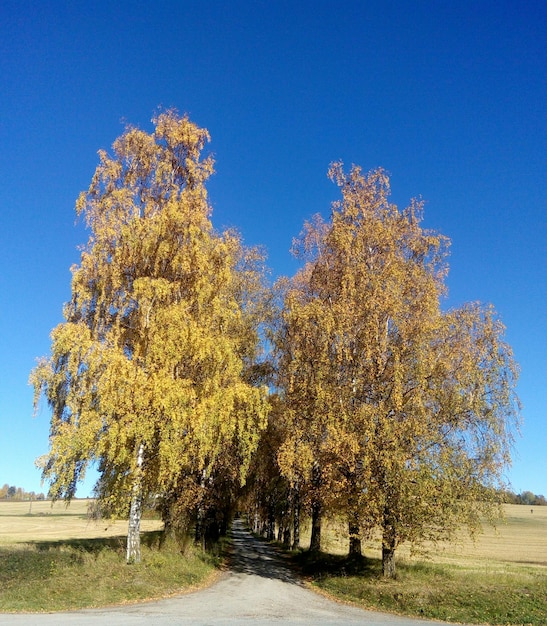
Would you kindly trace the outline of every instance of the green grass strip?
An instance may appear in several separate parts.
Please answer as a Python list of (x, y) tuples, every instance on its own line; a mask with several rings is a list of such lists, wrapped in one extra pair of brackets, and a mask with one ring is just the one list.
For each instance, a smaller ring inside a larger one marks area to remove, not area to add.
[(121, 537), (107, 540), (94, 540), (55, 542), (0, 547), (0, 612), (47, 612), (106, 606), (172, 595), (202, 584), (213, 575), (221, 560), (219, 556), (204, 553), (189, 544), (183, 549), (172, 541), (159, 547), (159, 533), (150, 533), (142, 548), (142, 563), (129, 565), (125, 564), (124, 541)]

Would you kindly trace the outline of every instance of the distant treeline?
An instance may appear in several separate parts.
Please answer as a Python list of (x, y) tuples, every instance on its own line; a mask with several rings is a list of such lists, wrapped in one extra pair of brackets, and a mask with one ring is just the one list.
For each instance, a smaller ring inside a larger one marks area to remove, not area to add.
[(6, 483), (0, 489), (0, 500), (24, 501), (33, 500), (46, 500), (45, 496), (42, 492), (37, 494), (33, 491), (27, 493), (22, 487), (11, 486)]
[(509, 492), (505, 492), (505, 501), (510, 504), (518, 504), (536, 506), (543, 506), (547, 505), (547, 501), (544, 495), (537, 495), (530, 491), (524, 491), (520, 494), (516, 494), (508, 491)]
[[(22, 501), (35, 500), (41, 501), (46, 499), (44, 493), (37, 493), (33, 491), (29, 492), (20, 487), (10, 486), (6, 482), (0, 489), (0, 500)], [(532, 506), (547, 506), (547, 500), (545, 496), (540, 494), (538, 495), (530, 491), (524, 491), (518, 494), (507, 490), (504, 494), (505, 502), (509, 504), (518, 504)]]

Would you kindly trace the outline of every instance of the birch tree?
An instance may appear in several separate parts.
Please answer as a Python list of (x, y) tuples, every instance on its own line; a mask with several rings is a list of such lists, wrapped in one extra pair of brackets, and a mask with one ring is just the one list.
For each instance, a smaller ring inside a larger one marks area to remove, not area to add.
[(397, 402), (383, 402), (375, 423), (374, 438), (375, 444), (371, 451), (372, 481), (367, 499), (369, 520), (376, 518), (382, 531), (382, 554), (384, 575), (395, 576), (395, 551), (401, 543), (410, 542), (415, 549), (427, 541), (450, 539), (458, 528), (465, 526), (472, 536), (480, 530), (482, 519), (494, 523), (501, 514), (504, 469), (510, 462), (511, 443), (518, 426), (519, 402), (515, 394), (517, 370), (510, 348), (503, 339), (504, 328), (492, 307), (473, 303), (442, 314), (428, 341), (422, 343), (419, 361), (406, 363), (399, 378)]
[(286, 477), (303, 476), (315, 498), (317, 509), (343, 511), (347, 518), (351, 554), (360, 554), (360, 537), (379, 526), (382, 530), (384, 571), (387, 576), (395, 575), (394, 556), (398, 543), (446, 537), (460, 524), (476, 525), (478, 500), (483, 510), (493, 511), (485, 499), (486, 487), (500, 482), (504, 465), (508, 462), (513, 428), (518, 421), (518, 401), (515, 395), (516, 367), (493, 310), (475, 305), (444, 314), (440, 300), (446, 292), (448, 238), (422, 228), (422, 204), (415, 200), (402, 212), (389, 201), (389, 179), (382, 169), (365, 174), (356, 166), (347, 175), (340, 164), (334, 164), (329, 174), (341, 189), (342, 198), (333, 205), (330, 222), (318, 217), (306, 225), (297, 247), (306, 264), (288, 286), (278, 344), (281, 383), (291, 425), (278, 457)]
[(139, 561), (139, 528), (142, 500), (149, 495), (171, 494), (185, 488), (187, 475), (209, 475), (223, 450), (237, 448), (236, 472), (242, 481), (267, 415), (266, 388), (252, 384), (247, 373), (258, 351), (257, 309), (263, 277), (258, 251), (244, 249), (237, 232), (216, 233), (212, 227), (205, 183), (213, 171), (213, 159), (200, 157), (209, 133), (172, 110), (157, 115), (153, 134), (129, 127), (114, 143), (112, 154), (100, 150), (100, 161), (88, 190), (80, 194), (75, 210), (84, 217), (91, 234), (78, 265), (72, 268), (72, 298), (64, 310), (65, 321), (53, 330), (51, 356), (40, 361), (30, 378), (35, 388), (35, 405), (43, 392), (52, 410), (49, 453), (43, 461), (43, 477), (50, 482), (53, 497), (70, 499), (91, 463), (99, 467), (98, 495), (115, 509), (130, 512), (127, 561)]
[(284, 437), (277, 453), (277, 461), (282, 473), (289, 481), (292, 488), (302, 504), (311, 516), (311, 530), (310, 551), (321, 550), (321, 534), (323, 513), (332, 506), (332, 498), (338, 491), (335, 487), (336, 477), (333, 473), (337, 466), (333, 463), (330, 430), (338, 418), (337, 408), (330, 401), (328, 339), (328, 330), (324, 318), (325, 309), (321, 299), (317, 297), (311, 286), (313, 266), (310, 262), (286, 285), (285, 300), (280, 327), (276, 337), (276, 347), (278, 371), (278, 384), (282, 400), (284, 424)]

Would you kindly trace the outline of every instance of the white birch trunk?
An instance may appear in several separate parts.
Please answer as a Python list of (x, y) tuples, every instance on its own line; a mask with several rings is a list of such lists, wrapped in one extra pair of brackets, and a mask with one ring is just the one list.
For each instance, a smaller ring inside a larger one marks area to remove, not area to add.
[(144, 445), (141, 443), (138, 448), (136, 469), (132, 489), (128, 528), (126, 558), (127, 563), (137, 563), (141, 561), (140, 540), (140, 526), (142, 511), (142, 471), (144, 452)]

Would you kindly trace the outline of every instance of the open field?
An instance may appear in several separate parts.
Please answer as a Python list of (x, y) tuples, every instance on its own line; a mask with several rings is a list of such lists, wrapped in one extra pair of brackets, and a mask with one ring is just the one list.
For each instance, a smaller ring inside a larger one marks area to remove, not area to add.
[[(547, 622), (547, 507), (532, 507), (520, 505), (505, 505), (505, 518), (496, 529), (487, 526), (474, 542), (462, 532), (456, 541), (428, 547), (429, 553), (410, 556), (409, 548), (403, 545), (396, 551), (397, 579), (388, 581), (381, 576), (381, 545), (378, 538), (364, 544), (365, 560), (356, 563), (346, 560), (347, 548), (346, 529), (340, 523), (329, 522), (324, 529), (322, 547), (324, 552), (316, 558), (304, 553), (296, 557), (299, 565), (314, 587), (334, 597), (369, 608), (416, 616), (470, 624), (523, 625), (545, 626)], [(302, 546), (309, 540), (309, 534), (304, 532)]]
[(125, 561), (125, 537), (127, 530), (127, 521), (93, 520), (88, 517), (88, 500), (74, 500), (68, 507), (62, 502), (15, 502), (0, 501), (0, 612), (35, 611), (58, 611), (115, 604), (162, 597), (178, 593), (201, 584), (217, 572), (218, 556), (193, 549), (192, 541), (185, 545), (171, 541), (162, 543), (160, 539), (162, 524), (159, 520), (141, 520), (142, 563), (127, 565)]
[[(547, 567), (547, 507), (530, 507), (522, 505), (505, 505), (505, 518), (496, 529), (486, 526), (483, 533), (474, 542), (462, 533), (457, 542), (441, 544), (431, 548), (430, 557), (437, 562), (466, 562), (470, 560), (499, 562)], [(127, 520), (93, 520), (88, 515), (89, 500), (73, 500), (69, 506), (62, 502), (52, 503), (48, 501), (20, 502), (0, 501), (0, 545), (74, 539), (104, 538), (124, 535), (127, 531)], [(347, 548), (346, 529), (340, 524), (331, 522), (327, 527), (323, 549), (333, 554), (346, 554)], [(380, 555), (380, 542), (376, 540), (364, 543), (364, 554), (372, 559)], [(163, 528), (159, 520), (145, 520), (140, 524), (143, 531), (154, 531)], [(410, 559), (409, 550), (403, 545), (398, 553), (399, 559)], [(310, 539), (303, 531), (302, 544)]]
[[(435, 546), (427, 559), (420, 555), (412, 557), (404, 546), (397, 553), (398, 578), (392, 582), (381, 578), (380, 545), (376, 540), (366, 543), (365, 550), (366, 560), (350, 567), (343, 556), (347, 551), (346, 531), (341, 524), (330, 523), (324, 531), (324, 553), (315, 561), (304, 553), (293, 557), (315, 588), (341, 599), (369, 608), (463, 623), (545, 626), (547, 611), (547, 507), (507, 505), (505, 521), (495, 530), (487, 527), (474, 543), (462, 535), (460, 542)], [(170, 595), (199, 584), (214, 574), (219, 557), (196, 552), (190, 543), (181, 551), (181, 545), (159, 546), (160, 521), (143, 519), (143, 550), (142, 564), (125, 565), (124, 552), (126, 522), (94, 521), (88, 517), (86, 500), (74, 500), (67, 509), (64, 503), (30, 502), (0, 502), (0, 611), (51, 611), (98, 606)], [(309, 538), (303, 533), (302, 546)]]
[[(474, 541), (462, 532), (454, 542), (426, 546), (429, 551), (428, 558), (435, 562), (459, 564), (475, 561), (483, 565), (487, 563), (506, 563), (539, 566), (547, 568), (547, 506), (535, 507), (520, 505), (504, 505), (505, 519), (499, 522), (497, 528), (485, 525), (482, 534), (478, 535)], [(348, 554), (347, 530), (343, 524), (332, 522), (327, 523), (324, 534), (323, 551), (334, 554)], [(382, 552), (379, 537), (363, 543), (363, 554), (370, 558), (378, 558)], [(423, 560), (422, 554), (411, 557), (407, 546), (402, 545), (397, 552), (398, 560), (410, 561)], [(309, 542), (309, 531), (302, 532), (302, 546)]]
[[(127, 520), (92, 520), (88, 514), (88, 508), (90, 500), (73, 500), (68, 506), (63, 502), (38, 501), (28, 502), (22, 502), (0, 501), (0, 546), (10, 544), (43, 541), (55, 541), (73, 539), (105, 538), (125, 535), (127, 531)], [(160, 530), (163, 525), (159, 520), (146, 520), (141, 521), (141, 530), (146, 531)]]

